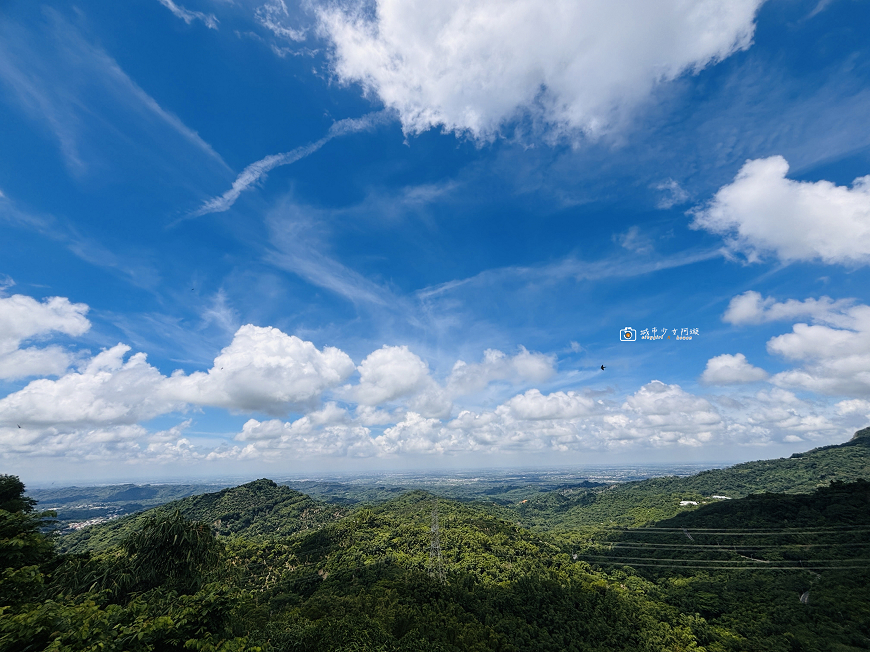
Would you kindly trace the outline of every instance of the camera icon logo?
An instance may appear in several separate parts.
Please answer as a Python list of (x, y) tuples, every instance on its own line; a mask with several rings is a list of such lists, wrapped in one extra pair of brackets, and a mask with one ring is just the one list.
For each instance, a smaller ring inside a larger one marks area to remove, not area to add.
[(636, 341), (637, 338), (636, 329), (629, 327), (620, 330), (620, 341)]

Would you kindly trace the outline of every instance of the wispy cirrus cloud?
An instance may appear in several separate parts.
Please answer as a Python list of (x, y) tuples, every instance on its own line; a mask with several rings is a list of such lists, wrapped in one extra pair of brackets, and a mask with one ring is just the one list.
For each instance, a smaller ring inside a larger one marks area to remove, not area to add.
[[(196, 167), (223, 174), (231, 171), (219, 154), (197, 133), (140, 87), (105, 50), (91, 42), (82, 31), (57, 11), (47, 8), (44, 12), (47, 20), (43, 26), (32, 27), (9, 21), (0, 23), (0, 86), (5, 86), (13, 103), (33, 121), (45, 127), (56, 139), (68, 169), (77, 176), (89, 173), (95, 163), (111, 157), (113, 148), (123, 149), (123, 157), (129, 157), (131, 151), (142, 152), (171, 166), (179, 165), (180, 160), (196, 160)], [(179, 144), (186, 150), (182, 155)]]
[(331, 126), (326, 135), (316, 141), (296, 148), (288, 152), (268, 156), (246, 167), (233, 183), (231, 188), (219, 196), (206, 201), (201, 207), (186, 217), (190, 218), (229, 210), (244, 191), (265, 178), (270, 171), (278, 167), (292, 164), (314, 153), (335, 138), (352, 133), (368, 131), (388, 121), (392, 114), (388, 111), (381, 111), (366, 115), (360, 118), (350, 118), (337, 121)]
[(616, 256), (596, 261), (583, 261), (571, 256), (549, 264), (537, 266), (511, 266), (485, 270), (473, 276), (447, 282), (422, 289), (416, 293), (417, 298), (424, 300), (447, 294), (464, 286), (486, 286), (514, 281), (535, 282), (543, 283), (562, 280), (594, 280), (612, 278), (630, 278), (705, 261), (720, 257), (721, 251), (708, 249), (682, 252), (671, 256), (664, 256), (638, 261), (636, 256)]
[(264, 27), (268, 29), (277, 37), (295, 42), (303, 42), (306, 38), (306, 30), (303, 28), (296, 28), (288, 26), (285, 21), (288, 19), (290, 14), (284, 0), (269, 0), (255, 11), (255, 16), (258, 22)]
[(161, 4), (167, 8), (177, 17), (189, 25), (196, 20), (200, 20), (210, 29), (218, 30), (218, 20), (214, 14), (206, 14), (202, 12), (189, 10), (177, 4), (171, 0), (158, 0)]
[[(96, 239), (83, 233), (71, 222), (49, 215), (37, 215), (21, 208), (8, 197), (2, 196), (0, 200), (0, 222), (18, 228), (33, 232), (63, 245), (78, 258), (98, 267), (111, 270), (118, 273), (134, 286), (144, 289), (153, 290), (159, 279), (159, 274), (149, 262), (145, 262), (138, 247), (136, 252), (129, 251), (122, 255), (117, 251), (105, 246)], [(0, 290), (4, 287), (0, 276)]]
[(689, 198), (688, 192), (682, 188), (676, 180), (670, 178), (655, 185), (654, 188), (665, 193), (657, 203), (657, 207), (664, 210), (672, 208), (673, 206), (685, 203)]
[(279, 268), (294, 273), (312, 285), (326, 289), (346, 299), (355, 305), (365, 305), (371, 307), (394, 308), (406, 302), (385, 286), (369, 279), (328, 254), (329, 249), (324, 232), (324, 214), (315, 208), (298, 204), (288, 197), (281, 201), (267, 216), (266, 223), (270, 233), (271, 248), (265, 254), (266, 261)]

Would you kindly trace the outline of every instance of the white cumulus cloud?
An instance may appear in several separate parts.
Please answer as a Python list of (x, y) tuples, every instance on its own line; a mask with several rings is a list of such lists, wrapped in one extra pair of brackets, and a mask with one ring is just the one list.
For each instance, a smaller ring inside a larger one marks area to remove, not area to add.
[(430, 377), (428, 364), (406, 346), (386, 346), (368, 355), (359, 366), (360, 381), (356, 386), (349, 388), (354, 399), (363, 405), (374, 406), (417, 393), (434, 383)]
[(46, 375), (58, 375), (66, 371), (72, 359), (71, 354), (59, 346), (19, 348), (24, 341), (47, 336), (54, 332), (72, 336), (80, 336), (88, 330), (91, 324), (86, 317), (88, 306), (84, 304), (74, 304), (62, 297), (52, 297), (39, 301), (25, 295), (14, 295), (9, 297), (0, 297), (0, 379), (12, 379)]
[(527, 116), (557, 131), (580, 132), (595, 135), (612, 127), (649, 96), (655, 86), (725, 58), (751, 45), (756, 12), (763, 0), (662, 0), (653, 3), (640, 0), (554, 0), (544, 5), (533, 0), (376, 0), (373, 6), (351, 3), (325, 5), (318, 10), (319, 30), (332, 44), (334, 73), (345, 83), (357, 83), (399, 114), (405, 133), (417, 133), (436, 127), (469, 134), (478, 139), (493, 138), (507, 122)]
[(351, 421), (346, 411), (333, 402), (329, 402), (321, 409), (310, 413), (293, 422), (283, 422), (277, 419), (261, 422), (255, 419), (248, 420), (244, 425), (242, 431), (235, 439), (242, 441), (279, 440), (309, 435), (322, 428), (337, 425), (345, 425)]
[(834, 329), (824, 325), (795, 324), (792, 332), (771, 339), (768, 343), (768, 351), (804, 363), (803, 367), (782, 372), (772, 377), (771, 382), (782, 386), (799, 388), (830, 395), (870, 397), (870, 324), (863, 326), (861, 330)]
[(512, 357), (498, 350), (487, 349), (480, 363), (467, 363), (462, 360), (456, 362), (446, 383), (446, 391), (454, 397), (476, 393), (494, 381), (509, 381), (514, 383), (531, 382), (543, 382), (550, 379), (555, 373), (554, 365), (555, 361), (554, 357), (526, 350), (523, 346), (520, 351)]
[(145, 353), (137, 353), (124, 360), (131, 347), (120, 344), (95, 356), (82, 370), (64, 375), (56, 380), (42, 379), (34, 380), (20, 390), (0, 399), (0, 423), (22, 425), (23, 428), (51, 432), (61, 429), (66, 431), (100, 425), (130, 425), (182, 407), (183, 402), (166, 397), (160, 389), (166, 378), (156, 369), (147, 363)]
[(798, 398), (794, 393), (778, 388), (767, 391), (763, 390), (757, 393), (753, 402), (749, 405), (742, 422), (762, 433), (779, 433), (782, 440), (786, 442), (801, 441), (814, 438), (816, 434), (836, 431), (836, 428), (826, 416), (815, 412), (812, 405)]
[(284, 333), (277, 328), (246, 325), (238, 329), (231, 344), (220, 352), (209, 372), (195, 372), (189, 375), (175, 373), (166, 382), (167, 392), (175, 398), (194, 405), (205, 405), (245, 411), (260, 411), (278, 415), (297, 410), (309, 408), (317, 403), (323, 391), (344, 381), (355, 369), (348, 355), (336, 348), (328, 346), (319, 351), (312, 343)]
[(474, 450), (468, 439), (459, 431), (449, 429), (437, 418), (426, 418), (415, 412), (408, 412), (403, 420), (390, 428), (386, 428), (381, 436), (377, 437), (375, 442), (381, 455), (388, 455), (402, 453), (418, 454), (423, 453), (435, 453), (458, 452)]
[(64, 297), (50, 297), (40, 302), (22, 294), (4, 298), (0, 297), (0, 346), (4, 350), (15, 349), (22, 340), (54, 331), (73, 336), (81, 335), (90, 328), (90, 323), (85, 316), (89, 310), (86, 304), (74, 304)]
[(825, 296), (818, 299), (809, 298), (803, 301), (791, 299), (784, 302), (778, 302), (772, 297), (764, 297), (756, 291), (748, 291), (732, 298), (727, 309), (722, 318), (724, 322), (736, 325), (753, 324), (810, 317), (819, 320), (830, 320), (841, 321), (838, 317), (855, 302), (851, 299), (834, 300)]
[[(791, 332), (771, 338), (767, 344), (767, 351), (803, 366), (777, 373), (770, 380), (776, 385), (802, 389), (829, 395), (839, 395), (863, 398), (870, 397), (870, 305), (856, 304), (850, 300), (833, 301), (825, 297), (821, 300), (809, 299), (803, 302), (768, 303), (767, 311), (775, 316), (779, 306), (784, 314), (800, 314), (801, 309), (810, 323), (795, 323)], [(753, 315), (751, 310), (740, 314)]]
[[(0, 399), (0, 441), (10, 449), (49, 454), (54, 450), (84, 450), (100, 432), (111, 440), (148, 440), (149, 432), (139, 424), (161, 415), (184, 411), (193, 406), (220, 407), (235, 411), (257, 411), (279, 414), (300, 410), (313, 410), (324, 391), (339, 384), (353, 372), (353, 363), (345, 353), (332, 347), (316, 348), (313, 344), (285, 334), (277, 329), (246, 325), (238, 330), (231, 344), (222, 351), (208, 372), (197, 372), (187, 375), (179, 371), (167, 377), (148, 363), (144, 353), (129, 354), (130, 347), (121, 343), (96, 355), (79, 369), (54, 380), (41, 378)], [(302, 431), (305, 422), (316, 428), (335, 420), (336, 407), (329, 403), (321, 413), (314, 412), (302, 418), (290, 432)], [(187, 448), (169, 449), (166, 441), (158, 440), (147, 450), (176, 454)], [(268, 432), (251, 433), (250, 439), (269, 439)], [(133, 441), (131, 450), (139, 450)]]
[(767, 372), (750, 364), (742, 352), (735, 355), (725, 354), (709, 359), (701, 378), (702, 383), (710, 385), (723, 385), (749, 383), (765, 380), (768, 376)]
[[(767, 351), (801, 366), (778, 373), (769, 380), (776, 385), (807, 390), (823, 394), (862, 397), (870, 396), (870, 306), (856, 303), (854, 299), (809, 298), (802, 301), (792, 300), (781, 302), (754, 291), (749, 291), (732, 298), (722, 320), (737, 325), (758, 324), (784, 320), (805, 320), (793, 325), (792, 331), (772, 338), (767, 343)], [(723, 369), (709, 370), (715, 359), (718, 366), (739, 366), (750, 376), (750, 371), (740, 361), (715, 358), (709, 362), (704, 374), (723, 374)], [(763, 379), (757, 371), (758, 379)]]
[[(473, 363), (457, 360), (443, 386), (433, 379), (427, 363), (405, 346), (385, 346), (365, 358), (358, 368), (360, 379), (359, 384), (342, 387), (342, 394), (358, 403), (363, 410), (387, 403), (399, 401), (408, 409), (427, 418), (450, 416), (455, 398), (479, 393), (494, 382), (504, 381), (514, 384), (547, 381), (554, 373), (555, 357), (529, 351), (522, 346), (513, 357), (494, 349), (485, 350), (482, 362)], [(373, 412), (366, 417), (372, 419), (390, 417), (387, 412), (378, 417)]]
[[(814, 441), (840, 433), (865, 418), (870, 407), (870, 306), (828, 298), (782, 301), (751, 292), (733, 298), (723, 319), (738, 325), (802, 318), (808, 321), (768, 341), (768, 352), (794, 362), (794, 368), (769, 378), (773, 386), (750, 396), (734, 389), (721, 396), (698, 396), (676, 385), (653, 380), (619, 399), (578, 389), (545, 392), (534, 386), (554, 376), (556, 358), (520, 348), (512, 356), (490, 348), (477, 363), (457, 362), (443, 381), (435, 381), (425, 360), (405, 346), (385, 346), (369, 354), (357, 368), (342, 350), (309, 342), (270, 327), (241, 326), (207, 371), (163, 373), (148, 362), (145, 354), (120, 343), (57, 373), (58, 377), (33, 380), (0, 400), (0, 455), (63, 456), (81, 460), (157, 461), (290, 460), (327, 456), (367, 457), (501, 453), (554, 453), (730, 443), (747, 444)], [(0, 299), (0, 369), (4, 358), (19, 370), (44, 364), (40, 356), (67, 355), (56, 346), (22, 348), (23, 342), (59, 333), (78, 336), (88, 330), (87, 307), (58, 297), (41, 301), (19, 296)], [(143, 425), (161, 415), (188, 411), (194, 407), (215, 407), (243, 413), (264, 413), (278, 418), (250, 418), (236, 436), (237, 445), (218, 445), (184, 434), (192, 420), (156, 434)], [(722, 385), (762, 381), (768, 376), (739, 353), (711, 357), (700, 379), (707, 384)], [(454, 401), (486, 391), (497, 407), (454, 410)], [(846, 398), (835, 405), (828, 399), (809, 399), (797, 389)], [(298, 415), (293, 421), (280, 419), (289, 412)], [(346, 383), (356, 370), (360, 381)]]
[(346, 412), (332, 403), (328, 403), (322, 410), (311, 413), (293, 422), (288, 423), (277, 420), (262, 422), (252, 418), (244, 424), (242, 432), (237, 435), (236, 440), (252, 442), (246, 450), (267, 458), (279, 456), (281, 451), (286, 451), (296, 457), (329, 456), (358, 457), (369, 457), (379, 453), (368, 428), (352, 422)]
[(758, 261), (764, 254), (772, 253), (784, 262), (819, 260), (828, 264), (862, 265), (870, 262), (870, 175), (855, 179), (851, 187), (837, 186), (829, 181), (801, 182), (787, 179), (788, 163), (781, 155), (747, 161), (732, 183), (721, 188), (707, 205), (695, 210), (693, 227), (724, 235), (731, 250), (745, 255), (749, 261)]
[(532, 389), (520, 395), (514, 396), (502, 407), (502, 411), (519, 420), (534, 420), (571, 419), (591, 414), (595, 404), (592, 399), (572, 391), (566, 392), (554, 392), (548, 395), (544, 395), (537, 389)]
[(870, 401), (861, 399), (852, 399), (843, 401), (837, 403), (837, 409), (840, 414), (862, 414), (870, 418)]
[(65, 372), (73, 359), (68, 351), (59, 346), (49, 346), (44, 348), (31, 347), (23, 349), (14, 350), (8, 353), (0, 355), (0, 379), (17, 379), (38, 376), (59, 375)]
[(367, 421), (372, 426), (384, 426), (381, 432), (364, 424), (373, 412), (368, 410), (350, 412), (332, 404), (292, 422), (249, 420), (236, 438), (248, 442), (248, 454), (266, 457), (279, 455), (282, 450), (294, 456), (390, 457), (404, 455), (445, 455), (506, 453), (578, 453), (583, 451), (733, 444), (750, 445), (815, 441), (847, 433), (853, 422), (870, 406), (870, 402), (861, 400), (844, 401), (832, 406), (799, 398), (792, 392), (775, 386), (751, 395), (700, 397), (675, 385), (653, 380), (619, 401), (597, 399), (578, 391), (544, 393), (535, 389), (514, 396), (494, 409), (478, 412), (463, 410), (453, 419), (429, 417), (412, 410), (378, 413), (377, 424)]
[(669, 385), (655, 380), (640, 388), (636, 393), (628, 397), (616, 419), (605, 420), (623, 437), (644, 440), (654, 445), (673, 444), (699, 445), (712, 440), (715, 433), (722, 428), (722, 416), (705, 398), (690, 394), (677, 385)]

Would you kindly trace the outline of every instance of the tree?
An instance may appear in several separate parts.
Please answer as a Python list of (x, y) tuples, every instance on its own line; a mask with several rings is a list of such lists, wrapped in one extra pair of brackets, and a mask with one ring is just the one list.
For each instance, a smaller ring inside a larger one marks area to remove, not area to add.
[(36, 503), (34, 499), (24, 496), (25, 485), (20, 480), (17, 476), (12, 475), (0, 474), (0, 510), (8, 512), (15, 512), (28, 513), (32, 512)]
[(42, 532), (50, 517), (56, 516), (54, 512), (34, 513), (35, 500), (24, 496), (25, 486), (16, 475), (0, 475), (0, 606), (14, 604), (34, 597), (34, 593), (42, 586), (42, 574), (39, 567), (54, 558), (54, 543)]
[(0, 475), (0, 571), (45, 563), (53, 556), (53, 544), (41, 531), (51, 517), (55, 516), (54, 512), (33, 513), (36, 501), (23, 495), (25, 487), (16, 475)]
[(219, 561), (221, 546), (206, 523), (189, 521), (177, 510), (170, 515), (165, 514), (149, 519), (141, 531), (130, 535), (122, 544), (123, 550), (127, 553), (129, 562), (130, 588), (138, 592), (161, 586), (183, 593), (194, 593), (201, 585), (204, 573)]

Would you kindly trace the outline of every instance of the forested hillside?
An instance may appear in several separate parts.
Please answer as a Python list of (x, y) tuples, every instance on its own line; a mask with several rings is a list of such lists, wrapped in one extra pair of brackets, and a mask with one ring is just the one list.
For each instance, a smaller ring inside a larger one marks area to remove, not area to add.
[(578, 557), (602, 569), (631, 567), (662, 589), (668, 603), (677, 605), (681, 610), (700, 614), (711, 624), (720, 625), (755, 643), (754, 649), (777, 649), (787, 640), (786, 649), (870, 649), (870, 483), (862, 479), (853, 483), (835, 483), (809, 494), (761, 494), (705, 506), (645, 528), (600, 530), (594, 539), (578, 544)]
[[(4, 650), (342, 650), (634, 650), (665, 651), (698, 649), (698, 641), (713, 636), (700, 618), (681, 613), (657, 598), (654, 585), (639, 578), (595, 571), (539, 536), (466, 506), (415, 492), (370, 510), (364, 509), (313, 531), (270, 537), (230, 536), (223, 544), (206, 524), (188, 521), (178, 512), (157, 509), (113, 546), (97, 553), (57, 556), (38, 529), (43, 520), (28, 504), (16, 511), (0, 511), (4, 575), (0, 593), (0, 644)], [(442, 526), (433, 533), (435, 505)], [(440, 556), (432, 545), (443, 534)], [(17, 480), (5, 475), (4, 483), (15, 488)]]
[(262, 479), (250, 483), (216, 492), (189, 497), (163, 505), (151, 511), (132, 515), (65, 535), (58, 540), (58, 548), (63, 552), (84, 552), (88, 550), (101, 550), (117, 544), (128, 535), (141, 529), (143, 523), (155, 513), (168, 514), (177, 510), (188, 519), (208, 523), (218, 536), (238, 535), (249, 536), (261, 535), (280, 536), (318, 528), (325, 523), (333, 521), (346, 515), (348, 510), (335, 505), (319, 501), (267, 479)]
[(788, 458), (748, 462), (724, 469), (714, 469), (683, 478), (654, 478), (637, 483), (626, 483), (619, 490), (629, 490), (641, 484), (659, 491), (692, 491), (705, 496), (720, 494), (738, 498), (754, 493), (808, 493), (833, 481), (850, 482), (870, 476), (870, 427), (856, 432), (848, 442), (814, 449), (804, 453), (797, 453)]
[(722, 469), (709, 470), (687, 477), (661, 477), (589, 490), (575, 489), (556, 491), (534, 496), (525, 502), (490, 506), (489, 511), (537, 530), (571, 529), (612, 525), (634, 526), (671, 517), (693, 507), (681, 506), (680, 501), (691, 501), (703, 504), (723, 500), (712, 496), (726, 496), (732, 499), (760, 493), (809, 493), (834, 481), (847, 482), (870, 478), (870, 427), (855, 433), (852, 439), (844, 444), (822, 447), (781, 459), (754, 461)]

